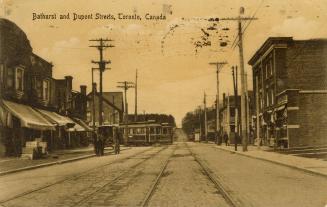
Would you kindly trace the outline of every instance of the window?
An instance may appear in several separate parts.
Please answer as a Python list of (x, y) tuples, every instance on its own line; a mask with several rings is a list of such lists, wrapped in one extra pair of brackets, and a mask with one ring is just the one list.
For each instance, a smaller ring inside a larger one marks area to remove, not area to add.
[(269, 74), (270, 76), (273, 75), (273, 62), (271, 57), (269, 60)]
[(35, 87), (38, 99), (39, 98), (43, 97), (42, 96), (42, 84), (40, 80), (36, 78), (35, 81)]
[(16, 78), (15, 82), (16, 90), (21, 91), (23, 91), (24, 77), (24, 70), (21, 68), (16, 68)]
[(14, 84), (14, 74), (13, 69), (9, 68), (7, 68), (7, 79), (6, 77), (7, 81), (7, 87), (9, 88), (13, 88)]
[(2, 64), (0, 64), (0, 84), (2, 85), (3, 84), (4, 76), (4, 65)]
[(43, 96), (42, 95), (43, 99), (44, 100), (49, 101), (50, 95), (49, 97), (50, 91), (50, 84), (49, 80), (43, 80), (43, 88), (42, 86), (43, 90), (42, 94)]
[(232, 108), (231, 106), (230, 111), (230, 117), (234, 117), (235, 115), (235, 108)]
[(141, 134), (141, 128), (137, 128), (137, 134)]
[(265, 66), (265, 77), (267, 80), (268, 76), (268, 61)]
[(266, 96), (266, 106), (269, 106), (269, 91), (267, 91)]
[(274, 105), (274, 101), (275, 103), (274, 98), (274, 90), (271, 90), (271, 105)]
[(87, 112), (87, 120), (90, 121), (91, 121), (91, 113), (89, 112)]

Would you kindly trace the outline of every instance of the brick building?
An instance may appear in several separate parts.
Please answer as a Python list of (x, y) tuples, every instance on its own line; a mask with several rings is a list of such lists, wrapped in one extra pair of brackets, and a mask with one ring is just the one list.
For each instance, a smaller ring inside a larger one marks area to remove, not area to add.
[[(72, 77), (68, 76), (63, 80), (57, 80), (52, 77), (53, 64), (45, 60), (33, 53), (30, 43), (25, 33), (14, 23), (6, 19), (0, 18), (0, 155), (20, 155), (26, 142), (40, 138), (47, 143), (49, 149), (54, 149), (60, 147), (67, 147), (70, 143), (77, 131), (85, 131), (87, 129), (74, 120), (74, 115), (82, 113), (80, 109), (84, 104), (84, 115), (77, 117), (77, 119), (86, 117), (86, 92), (78, 93), (80, 95), (75, 95), (76, 99), (83, 100), (78, 106), (73, 105), (74, 101), (71, 88), (72, 84)], [(61, 91), (65, 91), (62, 95), (58, 95)], [(84, 99), (79, 97), (84, 93)]]
[(270, 37), (264, 43), (255, 53), (249, 62), (253, 70), (253, 83), (255, 95), (256, 115), (258, 120), (256, 123), (256, 137), (264, 144), (272, 146), (274, 145), (291, 148), (295, 147), (308, 146), (327, 145), (327, 106), (327, 39), (293, 40), (293, 37)]

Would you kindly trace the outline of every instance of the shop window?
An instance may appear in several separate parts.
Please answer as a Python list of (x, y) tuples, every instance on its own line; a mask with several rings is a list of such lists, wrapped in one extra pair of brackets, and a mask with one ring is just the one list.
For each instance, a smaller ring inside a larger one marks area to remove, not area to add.
[(43, 100), (48, 101), (49, 101), (50, 97), (50, 81), (48, 80), (43, 80), (42, 88), (43, 90), (42, 89)]

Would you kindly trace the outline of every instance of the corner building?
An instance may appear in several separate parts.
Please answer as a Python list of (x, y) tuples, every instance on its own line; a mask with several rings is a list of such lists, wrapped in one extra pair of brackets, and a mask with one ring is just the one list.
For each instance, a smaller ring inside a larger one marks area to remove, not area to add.
[(256, 119), (255, 128), (256, 140), (258, 144), (287, 148), (318, 146), (327, 145), (327, 57), (327, 39), (294, 40), (292, 37), (269, 37), (248, 62), (252, 66), (253, 74), (253, 83), (256, 113), (255, 115)]

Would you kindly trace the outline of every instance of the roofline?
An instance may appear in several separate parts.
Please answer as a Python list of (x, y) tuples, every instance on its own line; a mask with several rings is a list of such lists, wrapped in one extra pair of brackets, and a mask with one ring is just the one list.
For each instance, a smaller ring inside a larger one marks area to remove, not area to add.
[(253, 65), (259, 57), (261, 55), (266, 51), (269, 47), (277, 42), (282, 42), (286, 43), (292, 41), (293, 41), (293, 37), (270, 37), (266, 39), (266, 40), (255, 53), (250, 59), (248, 62), (249, 65)]

